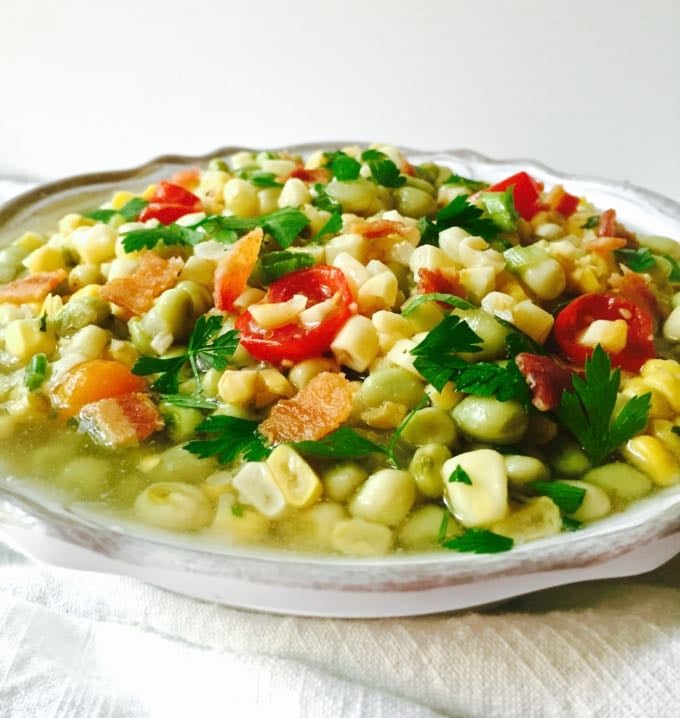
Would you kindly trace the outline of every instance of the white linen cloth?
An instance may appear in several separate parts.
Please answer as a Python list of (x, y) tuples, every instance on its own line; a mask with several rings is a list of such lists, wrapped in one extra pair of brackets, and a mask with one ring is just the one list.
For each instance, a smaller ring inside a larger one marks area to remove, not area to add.
[[(432, 716), (523, 718), (557, 716), (596, 716), (600, 718), (668, 718), (680, 715), (680, 557), (655, 572), (634, 579), (597, 582), (546, 590), (490, 610), (429, 617), (376, 620), (313, 619), (275, 616), (232, 609), (173, 594), (132, 579), (35, 565), (0, 543), (0, 718), (157, 718), (227, 716), (256, 717), (428, 718)], [(14, 188), (9, 182), (0, 182), (0, 194)]]

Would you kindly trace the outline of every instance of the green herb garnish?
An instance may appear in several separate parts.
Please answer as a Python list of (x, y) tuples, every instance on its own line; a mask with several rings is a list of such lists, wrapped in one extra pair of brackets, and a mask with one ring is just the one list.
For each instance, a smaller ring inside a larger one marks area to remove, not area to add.
[(529, 483), (529, 487), (535, 492), (548, 497), (565, 513), (570, 514), (576, 512), (583, 502), (586, 492), (584, 488), (574, 486), (556, 481), (535, 481)]
[(137, 361), (132, 370), (137, 375), (161, 374), (152, 385), (152, 389), (164, 394), (178, 394), (180, 373), (188, 360), (197, 385), (197, 389), (200, 397), (200, 371), (206, 366), (222, 371), (226, 368), (238, 344), (240, 332), (231, 329), (222, 335), (216, 336), (222, 327), (224, 318), (219, 315), (202, 316), (197, 320), (188, 343), (187, 352), (176, 356), (167, 358), (144, 356)]
[(360, 162), (341, 151), (336, 152), (325, 153), (328, 165), (334, 177), (339, 181), (352, 181), (358, 179), (360, 175), (361, 166)]
[(499, 401), (504, 402), (516, 398), (527, 406), (530, 400), (530, 392), (524, 377), (512, 359), (505, 366), (488, 362), (471, 363), (466, 367), (454, 372), (450, 380), (454, 381), (457, 390), (468, 394), (485, 397), (493, 396)]
[(306, 455), (322, 458), (361, 458), (373, 453), (387, 453), (387, 449), (383, 446), (375, 443), (365, 438), (349, 427), (342, 427), (317, 441), (306, 441), (296, 442), (291, 445), (298, 451)]
[(581, 226), (582, 228), (587, 229), (593, 229), (599, 226), (600, 220), (600, 215), (593, 215), (588, 217), (586, 221)]
[(328, 194), (325, 189), (326, 185), (317, 182), (314, 186), (315, 195), (312, 200), (312, 204), (316, 207), (326, 212), (341, 214), (343, 210), (341, 204), (332, 198)]
[(402, 316), (407, 316), (413, 312), (417, 307), (425, 303), (433, 301), (444, 303), (456, 308), (463, 309), (471, 309), (475, 306), (466, 300), (454, 295), (446, 293), (436, 293), (429, 293), (416, 295), (410, 298), (401, 311)]
[(271, 450), (266, 446), (265, 438), (258, 432), (259, 422), (223, 415), (213, 415), (206, 419), (196, 428), (196, 432), (211, 435), (215, 438), (191, 440), (183, 448), (189, 452), (202, 458), (216, 457), (220, 464), (228, 464), (234, 461), (237, 457), (241, 456), (247, 461), (256, 461), (266, 458)]
[(29, 392), (33, 392), (40, 388), (47, 378), (49, 367), (47, 357), (43, 352), (33, 355), (26, 368), (25, 373), (24, 383)]
[(485, 182), (463, 177), (457, 174), (453, 174), (445, 180), (443, 184), (447, 185), (461, 186), (473, 192), (477, 192), (486, 188), (490, 185)]
[(632, 270), (639, 273), (648, 271), (656, 266), (656, 262), (649, 249), (645, 248), (635, 249), (627, 249), (619, 249), (614, 252), (616, 259), (621, 263), (627, 266)]
[(564, 516), (562, 518), (562, 527), (563, 531), (574, 531), (578, 530), (582, 528), (582, 523), (571, 518)]
[(651, 402), (651, 394), (647, 393), (628, 400), (616, 417), (612, 418), (615, 408), (620, 381), (620, 370), (611, 371), (611, 361), (606, 353), (599, 344), (585, 363), (585, 380), (576, 374), (572, 379), (574, 392), (565, 391), (555, 413), (562, 423), (579, 441), (593, 463), (599, 465), (622, 444), (640, 431), (646, 426)]
[(113, 217), (117, 215), (121, 216), (127, 221), (132, 221), (136, 219), (144, 208), (147, 206), (148, 202), (140, 197), (135, 197), (128, 201), (124, 206), (117, 210), (111, 209), (99, 209), (83, 213), (83, 217), (103, 222), (107, 222)]
[(448, 204), (437, 212), (436, 220), (437, 232), (456, 226), (461, 228), (473, 236), (480, 236), (486, 240), (494, 238), (500, 230), (493, 220), (483, 216), (483, 210), (468, 202), (466, 195), (458, 195)]
[(392, 188), (397, 188), (403, 186), (406, 182), (406, 178), (400, 174), (399, 167), (383, 153), (378, 150), (370, 149), (363, 152), (361, 157), (362, 161), (366, 162), (376, 183), (385, 187)]
[(341, 232), (343, 228), (343, 222), (341, 214), (337, 211), (332, 213), (330, 217), (315, 236), (310, 241), (310, 243), (315, 244), (323, 242), (325, 237), (335, 235)]
[(206, 410), (215, 410), (219, 405), (216, 400), (199, 397), (194, 395), (180, 394), (164, 394), (162, 397), (162, 401), (179, 407)]
[(502, 192), (482, 192), (479, 197), (492, 221), (496, 224), (498, 228), (504, 231), (512, 232), (516, 231), (519, 217), (515, 207), (513, 190), (515, 188), (512, 186)]
[(243, 516), (244, 512), (244, 508), (242, 504), (236, 502), (231, 505), (230, 509), (233, 516), (239, 518)]
[(285, 275), (303, 268), (306, 268), (314, 265), (316, 261), (314, 257), (308, 253), (283, 250), (279, 252), (273, 252), (263, 255), (260, 259), (260, 276), (264, 285), (270, 284)]
[(441, 542), (441, 546), (445, 548), (461, 552), (484, 553), (497, 553), (510, 550), (514, 544), (513, 539), (495, 533), (485, 529), (468, 529), (461, 535), (445, 541)]
[(466, 471), (461, 467), (463, 466), (458, 465), (451, 474), (448, 479), (448, 483), (454, 483), (456, 482), (471, 486), (472, 482), (470, 477)]
[(438, 530), (437, 539), (437, 543), (440, 544), (445, 540), (448, 531), (448, 527), (450, 519), (450, 515), (447, 509), (445, 508), (442, 515), (442, 519)]
[(205, 235), (195, 229), (172, 223), (166, 226), (161, 226), (130, 231), (124, 235), (122, 244), (126, 254), (144, 249), (152, 250), (158, 243), (170, 245), (193, 246), (206, 239)]
[(401, 468), (400, 463), (397, 458), (395, 451), (396, 445), (403, 432), (418, 411), (426, 406), (429, 401), (429, 397), (426, 394), (418, 403), (405, 417), (396, 428), (387, 447), (387, 453), (391, 462), (395, 468)]

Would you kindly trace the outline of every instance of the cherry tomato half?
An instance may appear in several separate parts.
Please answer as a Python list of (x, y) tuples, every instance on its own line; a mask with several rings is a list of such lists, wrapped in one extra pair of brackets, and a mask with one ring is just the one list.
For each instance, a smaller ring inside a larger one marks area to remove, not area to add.
[(494, 192), (501, 192), (513, 185), (513, 196), (516, 210), (523, 219), (529, 220), (542, 209), (540, 194), (542, 185), (538, 182), (526, 172), (519, 172), (489, 187), (487, 191)]
[(198, 197), (181, 186), (165, 181), (160, 181), (148, 205), (140, 212), (139, 221), (143, 222), (150, 219), (156, 219), (163, 224), (170, 224), (186, 214), (201, 211), (202, 205)]
[(338, 295), (335, 305), (318, 325), (310, 327), (295, 323), (271, 329), (264, 329), (257, 324), (248, 311), (236, 320), (236, 327), (241, 333), (241, 343), (254, 358), (277, 364), (285, 360), (296, 362), (321, 355), (329, 349), (331, 343), (352, 313), (353, 295), (341, 269), (326, 265), (317, 265), (312, 267), (295, 271), (273, 282), (262, 302), (271, 303), (287, 301), (297, 293), (308, 297), (308, 308)]
[(652, 318), (635, 304), (622, 298), (606, 294), (587, 294), (577, 298), (571, 302), (557, 315), (554, 327), (554, 336), (563, 356), (573, 362), (583, 365), (594, 349), (578, 342), (579, 337), (594, 320), (615, 320), (624, 319), (628, 326), (628, 330), (626, 346), (619, 352), (609, 353), (612, 365), (633, 372), (638, 372), (645, 361), (654, 357), (653, 331)]

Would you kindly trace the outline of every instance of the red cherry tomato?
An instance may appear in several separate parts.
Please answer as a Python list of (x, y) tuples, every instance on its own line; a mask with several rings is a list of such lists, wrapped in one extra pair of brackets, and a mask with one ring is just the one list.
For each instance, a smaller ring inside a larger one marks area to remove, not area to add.
[(256, 323), (250, 312), (246, 312), (236, 320), (236, 327), (241, 331), (241, 343), (251, 355), (260, 360), (277, 364), (285, 360), (296, 362), (321, 355), (329, 349), (331, 343), (352, 313), (353, 295), (341, 269), (326, 265), (318, 265), (290, 273), (272, 283), (262, 303), (286, 302), (296, 294), (302, 294), (308, 298), (308, 307), (337, 296), (335, 305), (318, 325), (309, 327), (294, 323), (271, 329), (264, 329)]
[(535, 214), (542, 209), (540, 195), (541, 185), (526, 172), (519, 172), (489, 187), (487, 191), (494, 192), (501, 192), (508, 189), (512, 184), (515, 207), (520, 216), (526, 220), (532, 219)]
[(148, 205), (140, 212), (139, 221), (143, 222), (152, 219), (156, 219), (163, 224), (170, 224), (186, 214), (201, 211), (202, 205), (198, 197), (181, 186), (165, 181), (160, 181)]
[(596, 320), (612, 320), (624, 319), (628, 326), (628, 330), (626, 346), (619, 352), (609, 354), (613, 366), (632, 372), (638, 372), (643, 363), (655, 356), (652, 319), (647, 313), (631, 302), (616, 296), (604, 294), (587, 294), (577, 298), (571, 302), (557, 315), (554, 328), (554, 336), (563, 356), (573, 362), (583, 365), (594, 349), (579, 343), (579, 336)]
[(570, 194), (565, 191), (554, 209), (565, 217), (569, 217), (574, 213), (580, 202), (579, 197)]

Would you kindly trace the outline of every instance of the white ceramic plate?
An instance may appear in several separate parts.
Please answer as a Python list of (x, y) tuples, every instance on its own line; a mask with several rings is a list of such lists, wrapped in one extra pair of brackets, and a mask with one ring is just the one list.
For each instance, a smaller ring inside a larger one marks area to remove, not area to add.
[[(281, 551), (227, 548), (126, 523), (78, 504), (65, 507), (45, 492), (39, 492), (0, 470), (0, 536), (19, 551), (38, 560), (65, 567), (130, 575), (181, 593), (236, 606), (283, 613), (326, 616), (371, 617), (421, 614), (466, 608), (505, 599), (539, 589), (579, 581), (637, 574), (652, 570), (680, 552), (680, 486), (676, 486), (636, 503), (623, 513), (611, 516), (579, 531), (537, 541), (498, 555), (470, 555), (451, 552), (369, 559), (312, 556)], [(449, 166), (462, 175), (495, 181), (523, 169), (549, 184), (562, 183), (569, 192), (585, 196), (600, 208), (614, 207), (624, 224), (643, 232), (680, 238), (680, 205), (657, 194), (623, 183), (567, 176), (528, 160), (494, 161), (467, 150), (433, 153), (405, 150), (412, 162), (435, 161)], [(32, 189), (0, 208), (0, 246), (14, 239), (23, 229), (45, 227), (72, 207), (77, 196), (79, 208), (106, 200), (114, 188), (140, 189), (182, 167), (234, 152), (243, 148), (225, 148), (204, 157), (165, 156), (136, 169), (70, 178)], [(312, 147), (298, 146), (287, 149), (304, 153)], [(347, 144), (335, 141), (329, 148)]]

